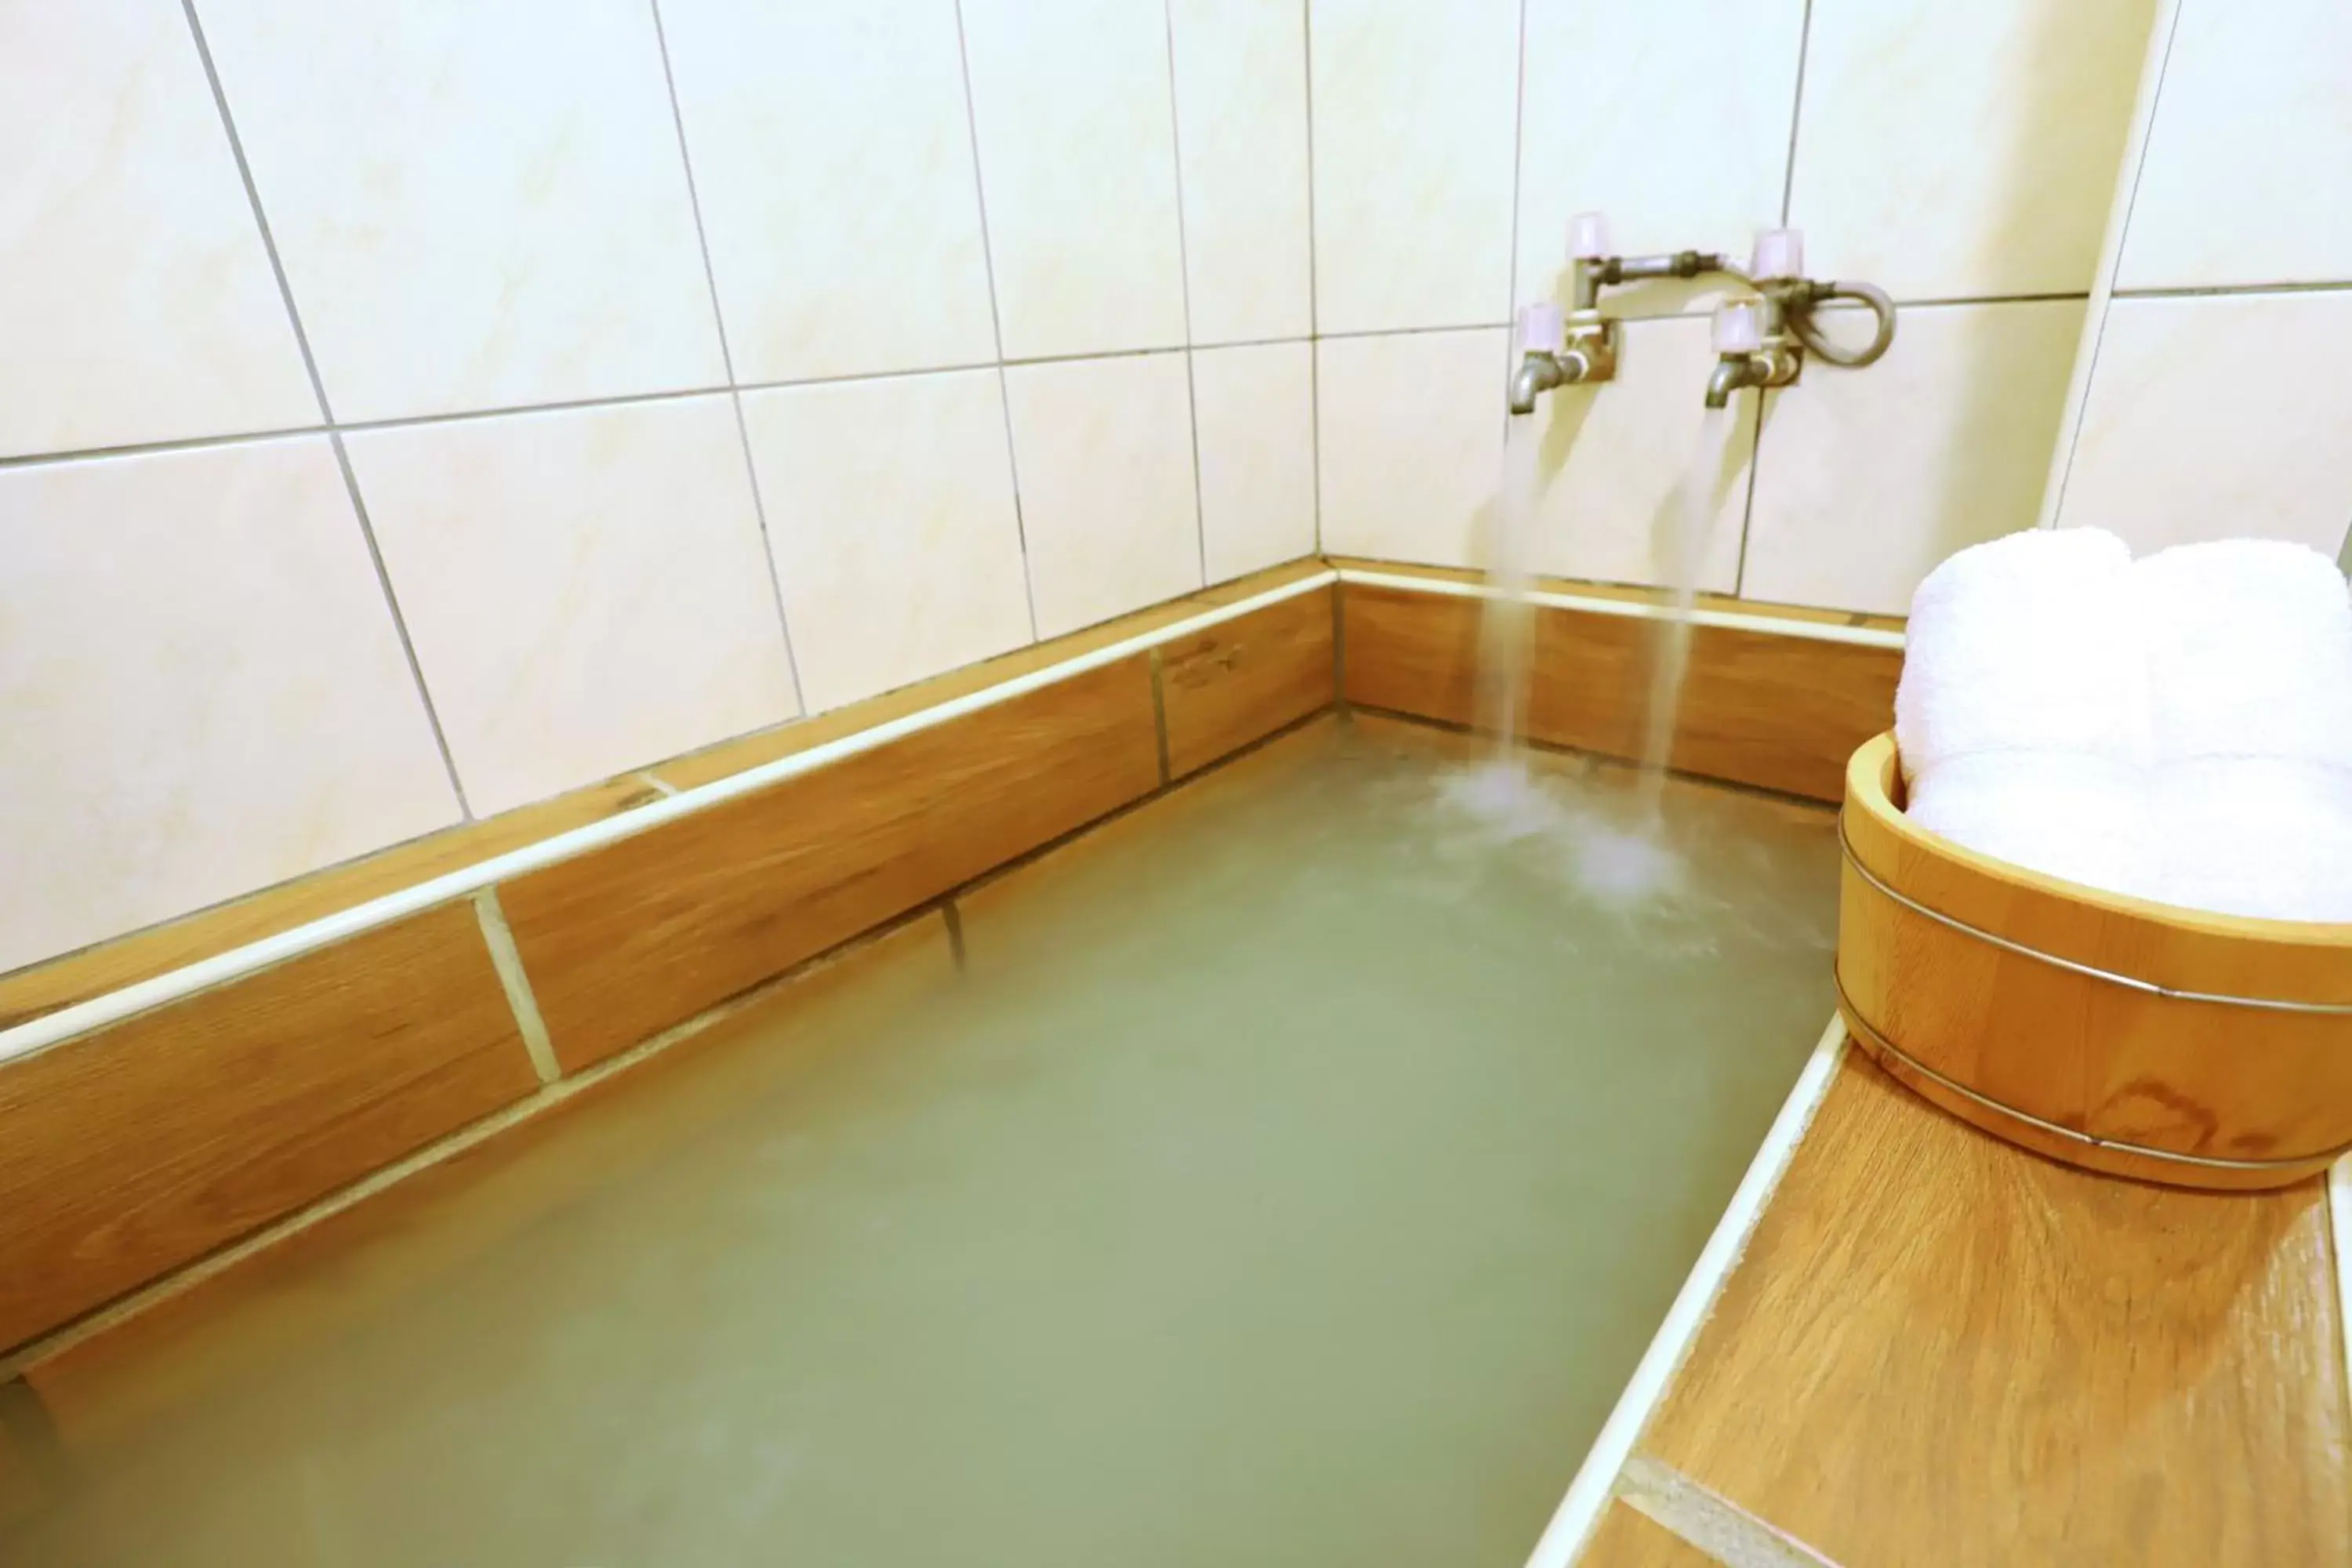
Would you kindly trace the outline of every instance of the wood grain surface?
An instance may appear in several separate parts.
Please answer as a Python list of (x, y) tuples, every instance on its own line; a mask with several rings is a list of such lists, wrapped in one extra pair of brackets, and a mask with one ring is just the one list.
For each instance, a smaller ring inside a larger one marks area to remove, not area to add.
[[(1833, 802), (1843, 793), (1845, 763), (1858, 745), (1890, 724), (1901, 652), (1798, 636), (1698, 626), (1693, 631), (1669, 765), (1681, 771)], [(1662, 621), (1538, 606), (1525, 728), (1531, 740), (1624, 758), (1641, 755), (1651, 667), (1664, 629)], [(1342, 585), (1343, 684), (1349, 701), (1458, 723), (1472, 722), (1480, 600), (1349, 584)]]
[(1159, 649), (1160, 687), (1171, 775), (1181, 778), (1336, 701), (1333, 652), (1335, 595), (1327, 587), (1164, 645)]
[(598, 1192), (624, 1187), (793, 1073), (800, 1052), (853, 1047), (895, 1008), (919, 1006), (955, 985), (959, 974), (942, 920), (934, 911), (804, 969), (742, 1010), (662, 1051), (586, 1084), (483, 1141), (254, 1252), (233, 1266), (30, 1363), (24, 1377), (45, 1403), (66, 1450), (77, 1455), (131, 1437), (211, 1390), (232, 1384), (414, 1299), (436, 1280), (506, 1245), (548, 1215)]
[(16, 1345), (254, 1229), (538, 1087), (469, 902), (442, 907), (88, 1037), (0, 1067), (0, 1347)]
[(1148, 793), (1160, 784), (1149, 658), (1139, 654), (859, 754), (499, 886), (499, 895), (557, 1055), (567, 1072), (609, 1055)]
[(2083, 1173), (2011, 1148), (1939, 1113), (1851, 1054), (1677, 1381), (1637, 1447), (1852, 1568), (1954, 1563), (2313, 1564), (2352, 1562), (2352, 1484), (2346, 1393), (2324, 1199), (2318, 1183), (2250, 1196), (2183, 1192)]
[[(2153, 994), (2011, 952), (1903, 905), (1850, 863), (1843, 872), (1839, 973), (1851, 1006), (1864, 1023), (1927, 1069), (2012, 1110), (2079, 1133), (2181, 1154), (2231, 1160), (2302, 1162), (2263, 1172), (2162, 1163), (2041, 1134), (2024, 1140), (2043, 1152), (2166, 1182), (2225, 1187), (2287, 1184), (2319, 1168), (2352, 1139), (2352, 1017), (2236, 1007)], [(1916, 828), (1895, 808), (1896, 764), (1890, 739), (1882, 736), (1855, 752), (1841, 821), (1855, 862), (1904, 896), (2009, 941), (2157, 985), (2298, 1001), (2352, 1003), (2352, 927), (2242, 920), (2098, 893), (1979, 855)], [(1929, 1085), (1938, 1103), (2007, 1137), (2018, 1123)]]

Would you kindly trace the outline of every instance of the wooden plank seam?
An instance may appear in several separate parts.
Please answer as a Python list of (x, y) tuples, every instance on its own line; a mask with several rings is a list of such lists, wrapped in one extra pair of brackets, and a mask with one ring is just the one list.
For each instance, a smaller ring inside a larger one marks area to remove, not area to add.
[(515, 1019), (517, 1027), (541, 1085), (553, 1083), (563, 1075), (520, 953), (494, 887), (477, 891), (472, 900), (489, 954)]
[(1840, 1568), (1835, 1561), (1676, 1469), (1643, 1455), (1627, 1459), (1614, 1490), (1620, 1499), (1726, 1568)]

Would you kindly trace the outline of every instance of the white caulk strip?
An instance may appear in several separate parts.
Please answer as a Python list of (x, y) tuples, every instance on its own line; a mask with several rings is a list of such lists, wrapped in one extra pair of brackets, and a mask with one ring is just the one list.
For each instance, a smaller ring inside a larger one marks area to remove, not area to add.
[[(1906, 634), (1900, 631), (1742, 612), (1694, 607), (1688, 617), (1692, 625), (1757, 632), (1853, 645), (1902, 649), (1906, 645)], [(1529, 602), (1558, 608), (1638, 619), (1675, 619), (1673, 605), (1645, 601), (1580, 595), (1538, 590), (1525, 595)], [(1343, 583), (1450, 596), (1486, 599), (1496, 596), (1498, 592), (1485, 584), (1343, 568), (1337, 574)]]
[(1528, 1568), (1567, 1568), (1581, 1555), (1638, 1438), (1679, 1368), (1838, 1071), (1847, 1044), (1843, 1022), (1832, 1016), (1730, 1201), (1528, 1560)]
[(1832, 1560), (1681, 1472), (1654, 1460), (1636, 1455), (1626, 1461), (1616, 1492), (1630, 1505), (1727, 1568), (1839, 1568)]
[(907, 736), (986, 709), (1332, 584), (1339, 574), (1326, 570), (885, 723), (623, 812), (476, 864), (0, 1031), (0, 1062), (26, 1055), (268, 968), (479, 889), (614, 843)]
[(2332, 1237), (2332, 1248), (2338, 1298), (2339, 1329), (2342, 1338), (2347, 1398), (2352, 1398), (2352, 1154), (2338, 1159), (2330, 1169), (2327, 1186), (2327, 1197)]

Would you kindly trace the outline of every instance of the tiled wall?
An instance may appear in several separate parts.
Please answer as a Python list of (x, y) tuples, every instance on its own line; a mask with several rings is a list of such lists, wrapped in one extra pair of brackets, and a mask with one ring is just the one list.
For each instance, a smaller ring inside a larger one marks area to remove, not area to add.
[[(1624, 247), (1730, 247), (1784, 216), (1808, 228), (1815, 270), (1876, 278), (1908, 306), (1895, 352), (1865, 374), (1825, 372), (1743, 413), (1706, 556), (1706, 586), (1770, 599), (1891, 611), (1942, 552), (2032, 520), (2115, 176), (2151, 0), (87, 0), (1, 9), (0, 393), (0, 969), (38, 959), (419, 833), (849, 700), (1314, 550), (1475, 564), (1497, 486), (1511, 302), (1557, 289), (1567, 216), (1604, 206)], [(1540, 567), (1566, 574), (1647, 581), (1700, 418), (1705, 297), (1631, 292), (1624, 374), (1572, 425), (1573, 397), (1550, 400)]]
[(2252, 7), (2215, 0), (2180, 0), (2160, 62), (2142, 159), (2126, 175), (2127, 206), (2108, 308), (2092, 344), (2087, 386), (2065, 468), (2056, 521), (2114, 529), (2140, 549), (2240, 534), (2293, 539), (2352, 562), (2352, 402), (2346, 395), (2344, 345), (2352, 324), (2352, 117), (2345, 106), (2352, 58), (2352, 12), (2336, 0), (2270, 0)]

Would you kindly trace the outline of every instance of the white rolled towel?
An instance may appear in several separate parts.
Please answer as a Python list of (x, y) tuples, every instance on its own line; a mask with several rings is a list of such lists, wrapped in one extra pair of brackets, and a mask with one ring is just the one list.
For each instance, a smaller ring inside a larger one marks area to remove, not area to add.
[(1906, 814), (1917, 825), (1984, 855), (2085, 886), (2144, 898), (2156, 896), (2158, 882), (2150, 829), (2150, 791), (2146, 769), (2137, 763), (2116, 758), (2053, 752), (1990, 752), (1942, 760), (1910, 787)]
[(2156, 853), (2157, 896), (2168, 903), (2229, 914), (2294, 921), (2352, 921), (2352, 769), (2294, 760), (2223, 758), (2167, 763), (2154, 773), (2150, 826)]
[(2275, 541), (2233, 540), (2173, 547), (2138, 562), (2129, 574), (2150, 675), (2152, 742), (2157, 761), (2239, 757), (2283, 758), (2352, 768), (2352, 595), (2334, 562), (2305, 546)]
[(2142, 763), (2148, 757), (2148, 676), (2134, 618), (2130, 552), (2118, 538), (2103, 531), (2074, 528), (2014, 533), (1955, 553), (1929, 574), (1914, 594), (1895, 710), (1895, 731), (1906, 778), (1914, 782), (1948, 759), (1990, 752), (2046, 749)]

